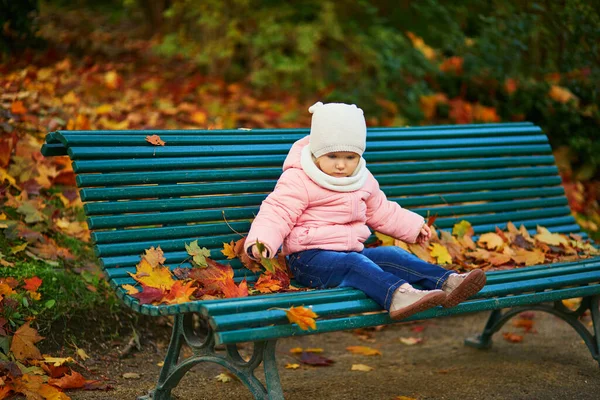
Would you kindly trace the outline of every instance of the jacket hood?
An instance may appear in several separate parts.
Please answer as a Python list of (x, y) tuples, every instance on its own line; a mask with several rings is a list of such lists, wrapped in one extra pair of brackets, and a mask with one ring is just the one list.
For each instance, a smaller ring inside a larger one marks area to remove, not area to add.
[(297, 168), (302, 169), (301, 162), (301, 156), (303, 148), (309, 145), (309, 136), (305, 136), (305, 137), (295, 142), (289, 152), (284, 162), (283, 167), (283, 171), (292, 168)]

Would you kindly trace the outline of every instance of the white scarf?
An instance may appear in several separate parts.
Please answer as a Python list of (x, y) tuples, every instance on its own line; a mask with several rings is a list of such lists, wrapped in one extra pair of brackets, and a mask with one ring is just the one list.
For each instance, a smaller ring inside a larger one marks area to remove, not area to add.
[(334, 177), (326, 174), (318, 168), (314, 161), (308, 145), (302, 149), (301, 156), (301, 164), (302, 168), (312, 181), (320, 186), (333, 191), (340, 192), (348, 192), (355, 191), (363, 187), (367, 179), (368, 173), (367, 175), (366, 161), (361, 157), (358, 165), (353, 174), (347, 177)]

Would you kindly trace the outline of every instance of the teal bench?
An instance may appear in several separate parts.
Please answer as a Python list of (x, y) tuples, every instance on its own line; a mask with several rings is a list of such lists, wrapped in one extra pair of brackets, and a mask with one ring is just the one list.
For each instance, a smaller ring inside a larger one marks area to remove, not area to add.
[[(286, 154), (294, 141), (308, 134), (308, 129), (270, 129), (266, 130), (96, 131), (59, 131), (48, 134), (41, 153), (47, 156), (68, 155), (72, 161), (96, 252), (108, 280), (125, 304), (143, 314), (158, 316), (174, 315), (175, 321), (170, 344), (155, 391), (139, 399), (171, 399), (171, 391), (190, 368), (201, 362), (219, 363), (240, 378), (257, 399), (282, 399), (284, 395), (276, 366), (275, 345), (278, 338), (375, 326), (393, 323), (377, 304), (356, 289), (344, 288), (253, 296), (244, 298), (197, 301), (176, 305), (141, 305), (120, 287), (133, 281), (130, 275), (144, 250), (159, 244), (165, 253), (166, 263), (173, 269), (188, 257), (183, 244), (195, 241), (211, 250), (211, 258), (227, 263), (220, 251), (224, 243), (240, 238), (231, 229), (245, 233), (262, 200), (273, 189)], [(533, 232), (538, 224), (554, 232), (583, 234), (571, 215), (548, 141), (541, 129), (529, 123), (494, 124), (369, 129), (366, 161), (389, 198), (423, 215), (437, 214), (436, 227), (447, 230), (462, 219), (470, 221), (476, 234), (493, 231), (496, 226), (504, 229), (508, 220)], [(600, 323), (600, 257), (591, 259), (488, 273), (488, 283), (477, 296), (452, 309), (434, 308), (407, 319), (416, 320), (490, 310), (491, 315), (481, 334), (465, 343), (481, 348), (490, 347), (492, 336), (507, 320), (525, 310), (547, 311), (565, 320), (580, 334), (595, 360), (599, 361)], [(309, 306), (319, 315), (316, 331), (301, 330), (296, 324), (290, 324), (281, 308)], [(233, 259), (236, 280), (256, 281), (257, 276)], [(253, 342), (253, 355), (248, 362), (239, 355), (236, 343)], [(564, 308), (561, 299), (584, 297), (578, 310)], [(157, 133), (167, 144), (163, 147), (149, 145), (144, 137)], [(586, 310), (591, 310), (593, 333), (578, 320)], [(180, 348), (185, 343), (193, 349), (193, 355), (180, 361)], [(262, 362), (265, 374), (264, 384), (254, 376), (254, 371)], [(216, 345), (224, 345), (226, 351), (215, 351)]]

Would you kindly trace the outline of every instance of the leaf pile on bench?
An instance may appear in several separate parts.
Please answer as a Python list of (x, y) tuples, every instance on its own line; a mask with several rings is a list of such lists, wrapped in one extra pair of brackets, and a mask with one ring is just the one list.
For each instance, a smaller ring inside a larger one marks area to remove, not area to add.
[[(229, 259), (238, 258), (251, 272), (260, 273), (258, 280), (250, 288), (245, 278), (237, 285), (234, 280), (234, 271), (230, 266), (211, 259), (209, 250), (198, 246), (196, 241), (185, 245), (191, 260), (192, 268), (177, 268), (172, 271), (164, 265), (165, 259), (160, 247), (147, 250), (136, 267), (136, 273), (129, 274), (141, 285), (141, 289), (129, 284), (123, 286), (127, 293), (139, 300), (141, 304), (178, 304), (190, 301), (242, 297), (257, 294), (309, 290), (291, 285), (286, 259), (279, 254), (275, 259), (262, 258), (256, 263), (243, 252), (244, 237), (235, 242), (225, 243), (222, 252)], [(442, 230), (438, 231), (432, 228), (432, 239), (426, 244), (408, 244), (376, 232), (378, 240), (370, 244), (371, 248), (382, 245), (397, 245), (425, 260), (458, 270), (469, 270), (479, 268), (484, 270), (517, 268), (525, 266), (587, 258), (600, 254), (600, 251), (579, 236), (551, 233), (546, 228), (538, 226), (538, 233), (532, 237), (523, 225), (518, 230), (512, 223), (508, 223), (506, 232), (497, 228), (496, 232), (484, 233), (474, 240), (472, 226), (466, 221), (461, 221), (453, 227), (452, 233)]]

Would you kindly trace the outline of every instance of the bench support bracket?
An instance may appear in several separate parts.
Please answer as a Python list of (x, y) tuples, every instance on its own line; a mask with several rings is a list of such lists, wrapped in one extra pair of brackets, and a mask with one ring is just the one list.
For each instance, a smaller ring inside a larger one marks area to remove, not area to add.
[[(565, 307), (562, 301), (557, 301), (552, 305), (542, 304), (538, 304), (516, 307), (510, 309), (504, 313), (500, 310), (493, 310), (486, 324), (482, 333), (474, 337), (465, 340), (465, 344), (472, 347), (483, 349), (489, 349), (492, 345), (492, 336), (509, 320), (513, 317), (525, 311), (531, 311), (531, 310), (547, 312), (556, 316), (567, 322), (581, 337), (587, 346), (593, 358), (600, 364), (600, 296), (592, 296), (583, 298), (580, 305), (574, 310)], [(593, 328), (592, 333), (579, 319), (586, 310), (590, 310)]]
[[(176, 315), (171, 339), (164, 364), (161, 370), (156, 388), (146, 395), (138, 397), (138, 400), (172, 400), (171, 391), (175, 388), (186, 373), (195, 365), (202, 362), (213, 362), (226, 368), (243, 382), (252, 393), (255, 399), (272, 400), (283, 400), (284, 398), (276, 363), (275, 352), (276, 340), (253, 342), (253, 353), (248, 361), (244, 360), (235, 345), (227, 345), (225, 354), (216, 351), (212, 329), (201, 316), (199, 320), (194, 320), (194, 313)], [(254, 376), (254, 371), (263, 362), (266, 386)], [(180, 361), (180, 355), (183, 344), (187, 344), (191, 348), (193, 355)], [(201, 327), (197, 327), (199, 321)]]

